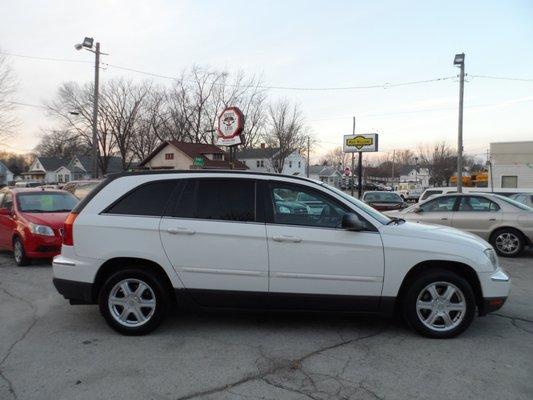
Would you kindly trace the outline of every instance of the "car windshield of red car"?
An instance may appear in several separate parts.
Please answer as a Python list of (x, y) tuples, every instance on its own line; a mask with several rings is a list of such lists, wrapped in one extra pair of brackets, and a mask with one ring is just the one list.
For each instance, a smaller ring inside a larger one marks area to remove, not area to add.
[(74, 196), (69, 193), (24, 193), (17, 195), (18, 207), (21, 212), (34, 213), (70, 212), (79, 201)]

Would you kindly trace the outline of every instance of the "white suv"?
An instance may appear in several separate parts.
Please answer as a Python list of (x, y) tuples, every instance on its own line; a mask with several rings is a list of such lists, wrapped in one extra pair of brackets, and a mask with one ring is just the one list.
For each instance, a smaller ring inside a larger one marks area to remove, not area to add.
[[(141, 172), (115, 175), (105, 180), (72, 211), (65, 224), (62, 251), (53, 261), (54, 283), (58, 291), (73, 304), (99, 304), (101, 312), (111, 327), (124, 334), (145, 334), (158, 326), (171, 305), (210, 308), (346, 311), (389, 314), (399, 310), (413, 328), (423, 335), (441, 338), (452, 337), (464, 331), (472, 321), (477, 309), (480, 316), (500, 308), (508, 296), (510, 279), (500, 268), (494, 251), (488, 243), (473, 235), (446, 227), (416, 224), (390, 218), (336, 189), (307, 179), (271, 174), (205, 170), (196, 171)], [(313, 199), (313, 207), (299, 201), (300, 198)]]

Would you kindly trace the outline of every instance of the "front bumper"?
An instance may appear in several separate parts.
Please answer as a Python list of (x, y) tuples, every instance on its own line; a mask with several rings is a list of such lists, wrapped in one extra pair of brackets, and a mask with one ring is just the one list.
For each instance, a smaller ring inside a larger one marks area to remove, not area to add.
[(479, 315), (483, 316), (489, 313), (496, 311), (502, 307), (507, 299), (510, 291), (510, 278), (500, 267), (496, 271), (480, 274), (480, 280), (483, 292), (483, 298), (481, 302), (478, 306), (479, 310)]
[(56, 278), (53, 278), (53, 283), (59, 293), (69, 300), (71, 304), (95, 304), (95, 300), (93, 297), (93, 284), (91, 283), (74, 281)]
[(59, 254), (61, 250), (62, 238), (55, 236), (31, 235), (31, 237), (26, 237), (24, 243), (26, 254), (29, 258), (51, 258)]

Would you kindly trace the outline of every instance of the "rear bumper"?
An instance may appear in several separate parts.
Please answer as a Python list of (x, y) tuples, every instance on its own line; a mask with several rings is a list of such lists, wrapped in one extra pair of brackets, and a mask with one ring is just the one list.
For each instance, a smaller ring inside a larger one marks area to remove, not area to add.
[(73, 281), (58, 278), (54, 278), (53, 283), (58, 292), (65, 298), (69, 300), (71, 304), (95, 304), (92, 293), (93, 285), (92, 283)]

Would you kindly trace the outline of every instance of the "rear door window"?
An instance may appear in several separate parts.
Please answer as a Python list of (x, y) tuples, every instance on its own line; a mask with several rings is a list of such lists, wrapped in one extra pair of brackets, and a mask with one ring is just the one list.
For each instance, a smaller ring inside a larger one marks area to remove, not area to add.
[(483, 197), (471, 196), (462, 196), (458, 210), (459, 211), (487, 212), (494, 211), (498, 211), (500, 208), (496, 203), (488, 199)]
[(157, 181), (141, 185), (124, 196), (105, 210), (104, 213), (125, 215), (146, 216), (162, 216), (171, 195), (177, 184), (177, 181)]
[(206, 178), (189, 180), (184, 187), (172, 215), (175, 217), (229, 221), (251, 222), (256, 221), (256, 184), (254, 180), (248, 179), (210, 179)]

